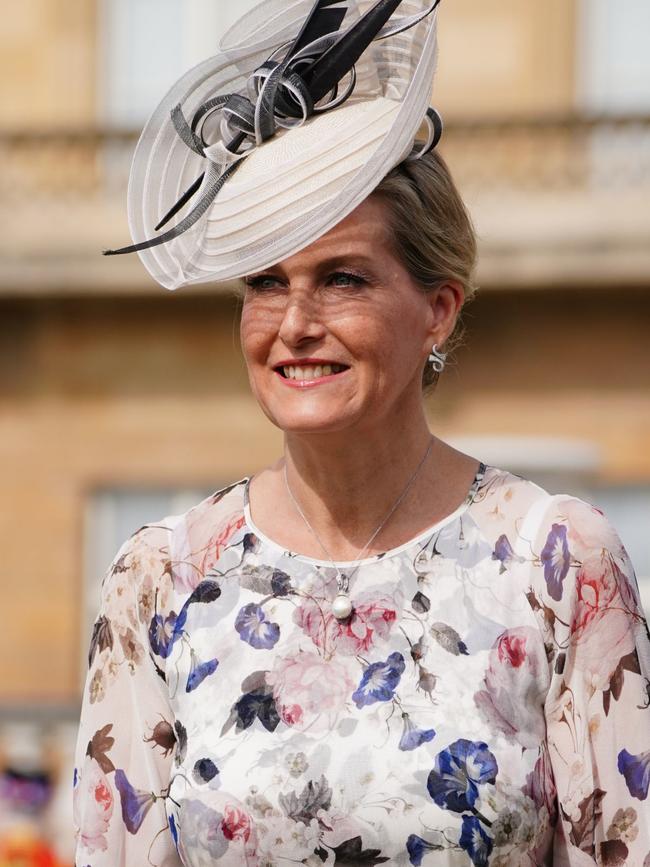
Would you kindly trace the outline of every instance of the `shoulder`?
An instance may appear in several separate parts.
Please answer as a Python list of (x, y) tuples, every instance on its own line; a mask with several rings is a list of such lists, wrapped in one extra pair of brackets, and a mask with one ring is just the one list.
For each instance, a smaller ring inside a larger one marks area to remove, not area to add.
[(493, 543), (496, 557), (502, 561), (503, 568), (525, 570), (533, 590), (550, 599), (549, 604), (569, 604), (585, 574), (597, 570), (613, 573), (619, 584), (636, 585), (636, 580), (631, 562), (618, 532), (605, 512), (593, 503), (571, 493), (553, 493), (531, 480), (506, 470), (488, 466), (480, 493), (484, 498), (484, 506), (479, 518), (485, 532)]
[[(547, 498), (541, 497), (530, 507), (534, 520), (523, 522), (520, 529), (524, 546), (528, 548), (527, 560), (529, 585), (527, 596), (543, 627), (560, 644), (584, 649), (584, 656), (604, 657), (610, 642), (616, 646), (609, 655), (613, 658), (623, 646), (633, 647), (636, 636), (643, 636), (647, 630), (635, 570), (618, 532), (607, 514), (599, 507), (585, 499), (568, 493), (547, 494)], [(584, 665), (590, 671), (594, 666)]]
[(545, 541), (551, 533), (565, 540), (576, 555), (607, 548), (618, 556), (625, 556), (625, 550), (618, 534), (607, 515), (600, 508), (588, 501), (570, 493), (554, 493), (528, 478), (504, 469), (488, 465), (476, 500), (485, 499), (488, 514), (492, 515), (494, 520), (501, 520), (504, 526), (513, 526), (517, 535), (523, 535), (527, 543), (533, 544)]
[(246, 476), (219, 489), (181, 513), (164, 518), (164, 522), (168, 529), (168, 567), (174, 590), (178, 594), (192, 593), (200, 582), (212, 572), (222, 570), (236, 562), (225, 564), (226, 560), (238, 561), (241, 555), (234, 549), (236, 542), (246, 524), (245, 511), (246, 483), (250, 477)]
[(164, 520), (144, 525), (130, 535), (119, 547), (101, 580), (101, 613), (96, 623), (110, 622), (114, 631), (127, 635), (138, 631), (149, 622), (154, 607), (162, 609), (171, 602), (171, 587), (169, 563), (170, 537), (170, 525)]
[(642, 623), (643, 613), (635, 570), (618, 532), (606, 513), (595, 505), (579, 497), (567, 494), (555, 494), (552, 499), (537, 534), (536, 546), (538, 551), (538, 585), (548, 605), (571, 626), (572, 631), (578, 628), (583, 619), (606, 618), (608, 623), (622, 614), (625, 621)]
[(505, 520), (514, 520), (527, 514), (531, 507), (536, 506), (538, 511), (542, 504), (554, 496), (538, 484), (530, 479), (507, 469), (484, 463), (484, 469), (474, 502), (486, 504), (488, 513)]
[(162, 589), (165, 583), (182, 584), (181, 572), (183, 559), (220, 541), (224, 544), (235, 530), (243, 525), (244, 499), (245, 484), (248, 477), (243, 478), (222, 487), (182, 512), (167, 515), (155, 521), (143, 525), (122, 543), (103, 579), (104, 592), (122, 593), (126, 585), (130, 583), (132, 589)]
[(534, 540), (553, 509), (556, 496), (532, 480), (509, 470), (487, 464), (473, 502), (471, 513), (485, 538), (495, 547), (496, 559), (502, 559), (502, 568), (512, 569), (517, 564), (529, 559)]
[[(578, 667), (588, 671), (596, 683), (606, 684), (620, 658), (633, 649), (636, 640), (641, 647), (647, 647), (646, 625), (634, 568), (618, 532), (607, 514), (595, 504), (571, 493), (551, 493), (530, 480), (499, 470), (497, 476), (498, 486), (487, 512), (490, 520), (502, 527), (502, 535), (495, 540), (493, 557), (500, 560), (501, 574), (507, 571), (518, 577), (517, 584), (526, 594), (549, 648), (572, 647)], [(650, 670), (650, 659), (644, 665)]]
[[(141, 526), (122, 543), (102, 577), (100, 591), (100, 609), (93, 626), (88, 659), (89, 667), (96, 661), (98, 669), (97, 677), (104, 677), (104, 672), (115, 673), (123, 662), (127, 662), (132, 674), (140, 667), (151, 649), (160, 658), (156, 668), (163, 678), (167, 653), (161, 653), (161, 648), (166, 649), (170, 635), (177, 637), (178, 613), (183, 607), (183, 597), (195, 590), (208, 571), (220, 544), (224, 545), (242, 523), (242, 491), (244, 479), (216, 491), (208, 497), (179, 514), (171, 514)], [(93, 700), (100, 700), (101, 692), (97, 687)]]

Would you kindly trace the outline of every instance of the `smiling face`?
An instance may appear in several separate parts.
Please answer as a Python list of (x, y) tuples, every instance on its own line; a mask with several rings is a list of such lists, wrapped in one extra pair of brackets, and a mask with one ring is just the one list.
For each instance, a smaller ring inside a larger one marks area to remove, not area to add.
[[(333, 229), (305, 249), (266, 270), (247, 277), (241, 322), (241, 341), (253, 392), (269, 420), (286, 432), (329, 432), (384, 423), (393, 415), (422, 411), (421, 374), (434, 341), (440, 347), (452, 330), (462, 302), (462, 288), (451, 284), (424, 294), (396, 255), (386, 223), (385, 204), (371, 196)], [(336, 364), (345, 368), (338, 373)]]

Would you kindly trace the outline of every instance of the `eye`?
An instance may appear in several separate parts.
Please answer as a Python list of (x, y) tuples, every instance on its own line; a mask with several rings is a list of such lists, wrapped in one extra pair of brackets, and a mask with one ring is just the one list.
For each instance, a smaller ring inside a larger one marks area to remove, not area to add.
[(340, 271), (342, 272), (336, 272), (331, 275), (329, 279), (336, 286), (341, 287), (362, 285), (367, 282), (363, 276), (353, 273)]
[(249, 288), (256, 291), (262, 291), (274, 288), (279, 283), (279, 279), (269, 274), (261, 274), (259, 275), (248, 276), (244, 278), (245, 285)]

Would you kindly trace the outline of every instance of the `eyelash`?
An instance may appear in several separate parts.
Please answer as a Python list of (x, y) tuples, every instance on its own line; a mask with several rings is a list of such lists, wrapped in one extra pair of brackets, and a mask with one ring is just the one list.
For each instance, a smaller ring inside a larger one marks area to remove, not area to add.
[[(339, 277), (344, 277), (350, 280), (352, 285), (360, 286), (369, 282), (370, 279), (361, 274), (348, 271), (336, 271), (329, 275), (328, 280)], [(262, 286), (262, 283), (267, 280), (271, 280), (275, 281), (278, 279), (272, 275), (264, 275), (246, 277), (244, 282), (247, 287), (257, 291), (265, 291), (265, 287)]]

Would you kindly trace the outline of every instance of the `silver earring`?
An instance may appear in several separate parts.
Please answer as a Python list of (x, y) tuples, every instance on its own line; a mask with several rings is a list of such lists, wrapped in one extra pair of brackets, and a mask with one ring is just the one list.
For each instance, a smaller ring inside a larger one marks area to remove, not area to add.
[(448, 354), (437, 350), (437, 344), (433, 344), (431, 353), (428, 358), (431, 363), (434, 370), (439, 373), (442, 372), (445, 365), (445, 360)]

